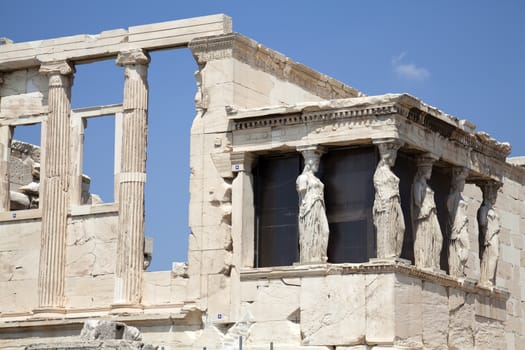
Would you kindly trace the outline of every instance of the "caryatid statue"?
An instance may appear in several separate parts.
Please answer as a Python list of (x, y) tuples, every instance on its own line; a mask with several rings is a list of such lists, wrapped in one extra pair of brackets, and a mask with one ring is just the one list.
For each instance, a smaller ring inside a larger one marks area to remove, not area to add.
[(303, 155), (305, 163), (302, 174), (297, 178), (296, 185), (299, 198), (299, 216), (298, 220), (299, 234), (300, 263), (323, 263), (327, 261), (327, 252), (329, 233), (329, 228), (326, 214), (324, 198), (324, 184), (315, 175), (319, 168), (320, 158), (323, 152), (321, 148), (316, 146), (311, 146), (298, 149)]
[(380, 159), (373, 177), (373, 181), (375, 189), (375, 196), (373, 208), (373, 220), (376, 230), (377, 252), (377, 259), (399, 258), (401, 253), (405, 228), (404, 218), (400, 202), (399, 185), (399, 178), (392, 172), (391, 168), (395, 163), (397, 151), (401, 145), (397, 141), (389, 141), (378, 143), (380, 155)]
[(462, 195), (464, 188), (466, 179), (468, 175), (468, 169), (461, 167), (454, 167), (452, 170), (452, 178), (451, 189), (447, 199), (448, 219), (447, 229), (449, 230), (450, 243), (449, 241), (449, 255), (448, 259), (449, 269), (450, 276), (465, 277), (465, 271), (470, 249), (470, 245), (468, 227), (467, 204)]
[(494, 208), (497, 198), (497, 194), (500, 184), (494, 181), (487, 182), (480, 186), (483, 193), (483, 202), (477, 213), (479, 229), (479, 233), (483, 240), (482, 253), (479, 284), (485, 286), (492, 287), (495, 283), (495, 278), (497, 263), (499, 255), (499, 234), (501, 229), (499, 217)]
[(431, 176), (432, 169), (432, 165), (435, 159), (429, 156), (424, 155), (417, 159), (417, 171), (412, 185), (411, 198), (411, 208), (414, 242), (414, 255), (416, 267), (440, 270), (440, 256), (443, 239), (437, 216), (436, 206), (434, 198), (434, 192), (427, 183)]

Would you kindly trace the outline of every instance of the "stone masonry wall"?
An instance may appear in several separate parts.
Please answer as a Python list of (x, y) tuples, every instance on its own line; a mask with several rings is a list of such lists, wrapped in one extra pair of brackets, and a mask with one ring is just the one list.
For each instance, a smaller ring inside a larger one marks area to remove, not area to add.
[[(252, 41), (238, 34), (193, 41), (189, 46), (199, 64), (199, 70), (196, 74), (198, 89), (195, 99), (197, 112), (191, 130), (190, 163), (191, 168), (189, 222), (192, 231), (189, 243), (189, 274), (188, 297), (198, 299), (201, 306), (212, 320), (235, 321), (240, 317), (235, 294), (238, 290), (240, 264), (235, 259), (240, 259), (241, 251), (234, 252), (231, 231), (231, 186), (233, 177), (230, 160), (231, 146), (231, 122), (226, 111), (268, 106), (285, 105), (306, 101), (319, 101), (325, 99), (319, 95), (335, 94), (332, 87), (338, 84), (340, 96), (351, 96), (358, 92), (332, 79), (322, 87), (309, 88), (321, 75), (303, 78), (309, 84), (299, 84), (286, 77), (278, 76), (274, 66), (279, 62), (287, 62), (291, 71), (297, 70), (299, 65), (268, 49), (262, 48)], [(253, 49), (253, 56), (242, 54)]]
[(525, 349), (525, 233), (525, 187), (523, 182), (517, 182), (515, 176), (504, 177), (503, 186), (499, 193), (496, 207), (500, 215), (502, 227), (500, 234), (500, 257), (497, 268), (497, 285), (506, 288), (510, 291), (510, 297), (507, 303), (507, 319), (505, 325), (507, 349)]

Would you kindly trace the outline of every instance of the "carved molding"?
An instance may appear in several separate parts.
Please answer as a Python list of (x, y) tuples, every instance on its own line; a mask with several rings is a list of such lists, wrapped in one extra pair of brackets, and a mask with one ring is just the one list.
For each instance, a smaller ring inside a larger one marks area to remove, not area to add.
[(276, 127), (306, 123), (324, 122), (354, 118), (388, 115), (393, 114), (397, 112), (394, 105), (385, 105), (387, 106), (349, 108), (333, 110), (297, 113), (282, 115), (272, 115), (246, 120), (235, 120), (235, 130), (253, 129), (254, 128), (275, 126)]
[(64, 60), (62, 61), (42, 62), (40, 66), (39, 72), (45, 74), (50, 75), (54, 75), (58, 74), (63, 75), (69, 75), (75, 73), (75, 69), (73, 65), (67, 61)]
[(150, 61), (150, 58), (148, 53), (141, 49), (135, 49), (127, 51), (123, 51), (119, 53), (116, 60), (116, 64), (120, 66), (133, 65), (135, 64), (140, 65), (148, 65)]

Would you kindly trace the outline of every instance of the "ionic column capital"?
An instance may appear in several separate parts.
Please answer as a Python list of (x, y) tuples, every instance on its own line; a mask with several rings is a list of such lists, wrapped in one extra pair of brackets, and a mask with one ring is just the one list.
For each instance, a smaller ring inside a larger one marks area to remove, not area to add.
[(116, 64), (123, 67), (131, 65), (148, 65), (150, 61), (149, 54), (145, 51), (141, 49), (132, 49), (134, 50), (123, 51), (119, 53), (116, 60)]
[(252, 167), (256, 157), (253, 153), (247, 152), (235, 152), (230, 154), (230, 159), (232, 166), (232, 172), (251, 172)]
[(39, 72), (45, 74), (49, 76), (54, 75), (67, 75), (74, 74), (75, 70), (74, 66), (64, 59), (60, 61), (42, 62), (40, 66)]

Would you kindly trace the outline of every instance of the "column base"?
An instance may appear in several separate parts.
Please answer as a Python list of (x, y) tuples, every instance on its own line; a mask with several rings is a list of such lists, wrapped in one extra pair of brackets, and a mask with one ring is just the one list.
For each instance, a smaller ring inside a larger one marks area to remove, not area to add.
[(481, 288), (486, 289), (492, 292), (494, 290), (494, 286), (492, 282), (488, 281), (489, 282), (485, 281), (486, 282), (479, 281), (477, 284), (478, 287)]
[(395, 257), (392, 257), (388, 258), (371, 258), (369, 259), (369, 263), (374, 264), (398, 264), (411, 265), (411, 261), (406, 259)]
[(131, 314), (143, 313), (144, 307), (143, 305), (139, 304), (120, 303), (116, 303), (111, 305), (111, 309), (110, 314), (114, 315)]
[(34, 309), (33, 312), (33, 316), (29, 317), (32, 319), (61, 319), (65, 318), (66, 313), (66, 309), (62, 307), (39, 307), (41, 308)]

